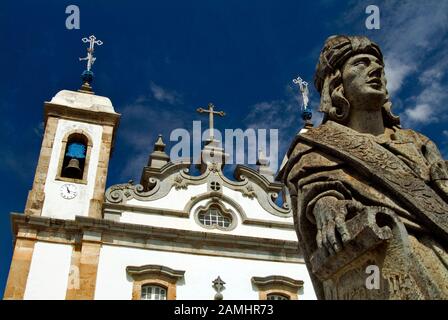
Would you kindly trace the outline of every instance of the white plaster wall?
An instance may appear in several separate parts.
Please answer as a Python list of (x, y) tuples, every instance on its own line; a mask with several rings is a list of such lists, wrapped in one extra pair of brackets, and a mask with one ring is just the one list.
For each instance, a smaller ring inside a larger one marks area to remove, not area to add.
[[(119, 222), (122, 222), (168, 228), (216, 233), (246, 236), (260, 238), (278, 239), (281, 240), (297, 241), (297, 237), (295, 231), (292, 229), (288, 229), (272, 228), (264, 226), (242, 224), (242, 220), (238, 212), (234, 207), (223, 200), (222, 202), (225, 206), (233, 211), (237, 217), (237, 225), (235, 229), (228, 231), (222, 231), (218, 229), (207, 229), (199, 225), (194, 218), (194, 214), (198, 207), (206, 205), (209, 199), (204, 199), (196, 204), (192, 209), (189, 218), (176, 217), (172, 216), (167, 216), (156, 214), (141, 213), (135, 212), (123, 212)], [(290, 221), (284, 218), (284, 222), (288, 222)]]
[(270, 213), (263, 208), (255, 197), (252, 199), (243, 196), (241, 192), (235, 191), (223, 186), (223, 193), (239, 204), (245, 212), (248, 218), (260, 219), (265, 220), (284, 222), (288, 222), (293, 224), (293, 218), (291, 217), (288, 218), (280, 217)]
[(162, 265), (173, 269), (185, 271), (184, 280), (177, 284), (177, 299), (182, 300), (190, 299), (195, 300), (212, 300), (215, 293), (211, 282), (219, 276), (226, 284), (223, 292), (224, 300), (234, 299), (239, 300), (258, 300), (258, 291), (252, 286), (251, 277), (256, 276), (283, 275), (298, 280), (304, 280), (303, 292), (299, 292), (299, 299), (316, 299), (311, 282), (305, 264), (285, 263), (242, 259), (207, 256), (141, 249), (112, 246), (103, 246), (100, 255), (95, 295), (95, 299), (120, 299), (127, 300), (132, 298), (132, 280), (126, 273), (126, 266), (139, 266), (149, 264)]
[(71, 261), (72, 247), (71, 245), (37, 242), (34, 248), (31, 264), (24, 295), (24, 300), (65, 300), (69, 273)]
[[(43, 216), (65, 219), (74, 219), (76, 215), (87, 216), (90, 200), (93, 196), (98, 161), (101, 144), (102, 130), (102, 126), (60, 119), (58, 123), (48, 173), (44, 189), (45, 195), (45, 199), (42, 211)], [(81, 129), (90, 135), (93, 144), (90, 156), (88, 171), (87, 184), (76, 184), (78, 188), (78, 195), (73, 199), (65, 199), (61, 197), (60, 187), (68, 182), (55, 180), (57, 173), (62, 144), (62, 140), (67, 132), (72, 131), (77, 129)]]
[(132, 205), (144, 206), (146, 207), (161, 208), (177, 210), (183, 210), (186, 205), (191, 199), (194, 196), (207, 192), (207, 184), (205, 183), (200, 185), (190, 185), (187, 189), (183, 189), (177, 190), (175, 188), (171, 188), (169, 192), (165, 197), (152, 201), (141, 201), (136, 199), (132, 199), (126, 203)]
[[(119, 222), (121, 222), (185, 230), (202, 231), (206, 231), (214, 233), (224, 233), (237, 235), (297, 241), (296, 232), (292, 229), (269, 228), (264, 226), (248, 225), (242, 224), (242, 220), (236, 209), (230, 204), (222, 200), (225, 206), (233, 211), (236, 215), (238, 220), (236, 228), (230, 231), (223, 231), (216, 229), (206, 229), (197, 224), (194, 218), (194, 213), (198, 207), (206, 204), (210, 199), (204, 199), (196, 204), (192, 209), (188, 219), (179, 217), (161, 215), (157, 214), (139, 213), (137, 209), (131, 212), (127, 211), (123, 212)], [(194, 197), (207, 192), (207, 183), (199, 185), (190, 185), (187, 190), (177, 190), (173, 187), (166, 196), (160, 199), (153, 201), (142, 201), (135, 199), (128, 201), (127, 204), (143, 207), (162, 208), (176, 210), (183, 210), (189, 201)], [(271, 214), (261, 207), (257, 199), (250, 199), (242, 196), (240, 192), (235, 191), (223, 186), (223, 193), (238, 203), (243, 209), (248, 218), (270, 221), (280, 222), (293, 224), (293, 217), (283, 218)]]

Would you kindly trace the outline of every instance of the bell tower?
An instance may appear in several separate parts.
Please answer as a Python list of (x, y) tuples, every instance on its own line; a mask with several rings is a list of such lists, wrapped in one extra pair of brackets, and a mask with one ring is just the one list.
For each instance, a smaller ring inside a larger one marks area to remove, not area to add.
[(90, 68), (95, 60), (93, 56), (94, 45), (102, 45), (101, 41), (92, 36), (82, 40), (89, 43), (87, 57), (79, 60), (87, 60), (87, 68), (82, 75), (83, 84), (79, 91), (61, 90), (48, 102), (44, 102), (44, 116), (45, 130), (32, 189), (29, 193), (25, 209), (25, 215), (41, 216), (64, 219), (74, 219), (76, 215), (101, 218), (101, 205), (103, 201), (109, 159), (113, 145), (115, 132), (119, 122), (120, 115), (116, 113), (110, 99), (106, 97), (95, 95), (92, 89), (93, 73)]

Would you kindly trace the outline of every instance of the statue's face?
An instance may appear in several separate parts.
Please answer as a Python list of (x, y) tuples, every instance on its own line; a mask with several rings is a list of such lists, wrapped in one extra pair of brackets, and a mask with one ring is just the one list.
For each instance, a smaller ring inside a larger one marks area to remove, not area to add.
[(367, 110), (373, 110), (380, 109), (386, 100), (387, 93), (386, 90), (386, 84), (384, 72), (384, 67), (380, 59), (370, 54), (358, 54), (348, 59), (342, 69), (342, 74), (344, 91), (344, 95), (350, 103), (351, 107), (364, 109)]

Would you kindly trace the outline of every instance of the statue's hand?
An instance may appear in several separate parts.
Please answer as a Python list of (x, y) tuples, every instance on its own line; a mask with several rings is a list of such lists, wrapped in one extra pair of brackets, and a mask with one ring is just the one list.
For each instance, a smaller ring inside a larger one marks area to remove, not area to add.
[(325, 247), (328, 251), (332, 255), (340, 251), (345, 243), (350, 239), (350, 235), (346, 226), (346, 218), (349, 213), (359, 212), (363, 207), (360, 203), (352, 200), (340, 200), (331, 196), (325, 197), (318, 200), (314, 207), (313, 212), (316, 221), (317, 231), (316, 239), (318, 248)]

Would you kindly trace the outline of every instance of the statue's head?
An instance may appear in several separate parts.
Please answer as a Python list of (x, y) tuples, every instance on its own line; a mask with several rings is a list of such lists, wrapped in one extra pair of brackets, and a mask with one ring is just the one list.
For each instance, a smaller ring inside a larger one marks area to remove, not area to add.
[(369, 110), (381, 108), (385, 127), (400, 124), (399, 117), (393, 115), (391, 111), (391, 104), (386, 87), (383, 57), (380, 48), (366, 37), (356, 36), (332, 36), (327, 39), (321, 52), (315, 75), (315, 85), (321, 96), (320, 111), (324, 113), (323, 122), (330, 120), (343, 124), (349, 119), (350, 108), (354, 107)]

